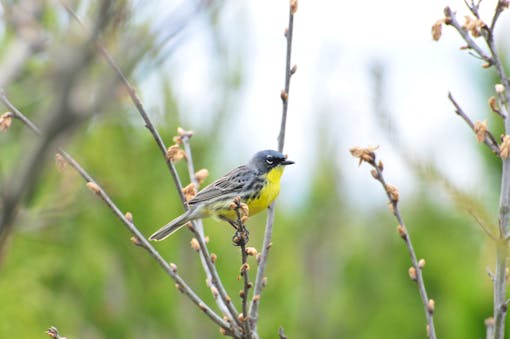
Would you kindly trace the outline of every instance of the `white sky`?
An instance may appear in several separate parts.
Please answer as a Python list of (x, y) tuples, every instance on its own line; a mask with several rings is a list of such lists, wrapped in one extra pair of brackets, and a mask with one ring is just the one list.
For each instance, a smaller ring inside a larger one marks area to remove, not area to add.
[[(446, 4), (459, 13), (459, 22), (467, 12), (462, 0), (440, 1), (348, 1), (342, 2), (317, 0), (301, 1), (295, 19), (293, 62), (299, 67), (291, 83), (289, 114), (285, 152), (298, 164), (288, 170), (284, 180), (291, 186), (282, 193), (294, 197), (305, 188), (303, 178), (316, 162), (317, 154), (323, 150), (317, 146), (317, 128), (319, 121), (330, 127), (334, 144), (338, 145), (338, 153), (328, 155), (336, 158), (355, 201), (362, 202), (375, 191), (367, 168), (359, 168), (348, 152), (351, 146), (381, 145), (379, 154), (385, 163), (387, 179), (397, 185), (404, 194), (418, 185), (376, 122), (372, 113), (372, 80), (369, 72), (374, 61), (385, 65), (386, 105), (402, 135), (402, 142), (419, 157), (431, 159), (441, 167), (455, 183), (468, 188), (477, 186), (480, 169), (476, 164), (477, 145), (464, 122), (454, 115), (446, 94), (450, 90), (474, 120), (484, 119), (490, 112), (483, 104), (488, 99), (480, 97), (478, 84), (473, 82), (480, 73), (480, 62), (459, 49), (463, 43), (451, 27), (443, 27), (443, 38), (438, 42), (432, 41), (430, 30), (433, 23), (441, 17)], [(230, 152), (231, 167), (247, 160), (247, 155), (264, 148), (275, 148), (281, 109), (279, 94), (284, 84), (285, 41), (282, 35), (288, 20), (288, 1), (236, 1), (223, 1), (219, 22), (228, 49), (240, 50), (245, 71), (244, 87), (235, 99), (236, 119), (231, 126), (240, 132), (232, 135), (233, 141), (224, 147)], [(164, 70), (176, 88), (179, 107), (183, 115), (190, 115), (188, 128), (197, 130), (208, 117), (208, 112), (218, 101), (214, 86), (214, 61), (208, 53), (208, 36), (199, 22), (189, 27), (184, 42), (166, 63)], [(482, 1), (482, 13), (488, 20), (493, 10), (495, 1)], [(509, 10), (502, 15), (498, 33), (509, 31)], [(157, 99), (142, 87), (145, 98), (157, 106)], [(142, 86), (152, 87), (150, 78)], [(159, 1), (158, 5), (164, 9), (167, 2)]]

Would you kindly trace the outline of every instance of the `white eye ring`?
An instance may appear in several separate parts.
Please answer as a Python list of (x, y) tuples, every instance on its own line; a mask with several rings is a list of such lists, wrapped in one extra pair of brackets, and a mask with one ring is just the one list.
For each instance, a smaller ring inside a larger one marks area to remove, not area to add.
[(269, 157), (265, 157), (267, 158), (265, 159), (267, 164), (272, 165), (274, 162), (273, 158), (271, 156), (267, 156)]

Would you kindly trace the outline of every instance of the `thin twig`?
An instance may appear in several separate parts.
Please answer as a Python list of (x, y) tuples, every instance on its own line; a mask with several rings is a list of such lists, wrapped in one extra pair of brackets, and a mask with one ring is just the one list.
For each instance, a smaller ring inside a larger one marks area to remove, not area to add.
[(436, 335), (433, 318), (434, 308), (434, 301), (428, 298), (422, 272), (422, 265), (420, 265), (413, 247), (410, 235), (406, 227), (398, 206), (399, 196), (397, 188), (386, 183), (383, 174), (383, 166), (381, 162), (377, 163), (374, 148), (353, 148), (350, 153), (359, 159), (360, 163), (365, 162), (373, 167), (372, 175), (376, 180), (380, 182), (384, 189), (389, 200), (392, 211), (398, 223), (398, 230), (399, 234), (405, 243), (414, 269), (411, 277), (417, 284), (420, 296), (423, 304), (427, 322), (427, 333), (430, 339), (435, 339)]
[(454, 27), (458, 32), (467, 44), (468, 47), (476, 52), (476, 54), (490, 65), (494, 64), (494, 60), (473, 40), (469, 34), (469, 32), (464, 29), (457, 20), (454, 12), (448, 7), (444, 8), (444, 14), (447, 19), (445, 23)]
[[(455, 108), (455, 113), (459, 115), (468, 125), (476, 134), (474, 123), (472, 121), (456, 101), (450, 91), (448, 94), (448, 99), (451, 101)], [(484, 138), (484, 142), (491, 150), (494, 154), (499, 155), (499, 147), (497, 142), (495, 138), (490, 131), (487, 130)]]
[[(158, 132), (149, 117), (142, 103), (138, 97), (135, 89), (131, 84), (128, 79), (108, 51), (100, 41), (96, 41), (96, 48), (116, 73), (124, 86), (129, 96), (145, 123), (145, 127), (149, 130), (158, 146), (164, 158), (176, 187), (182, 187), (178, 174), (172, 161), (166, 157), (167, 148)], [(79, 23), (82, 28), (86, 30), (86, 27), (71, 7), (63, 0), (60, 0), (62, 5), (75, 21)], [(177, 190), (182, 203), (185, 204), (186, 201), (182, 190)]]
[[(76, 160), (63, 150), (59, 148), (58, 152), (66, 161), (71, 166), (77, 171), (88, 184), (89, 188), (101, 198), (134, 237), (135, 244), (145, 249), (158, 263), (163, 269), (176, 283), (176, 288), (184, 294), (204, 312), (212, 320), (222, 328), (229, 333), (233, 332), (231, 325), (213, 311), (187, 284), (179, 275), (175, 266), (170, 265), (149, 242), (138, 229), (134, 223), (125, 216), (102, 188), (79, 164)], [(40, 135), (39, 128), (17, 109), (7, 100), (10, 104), (10, 108), (18, 119), (31, 129), (35, 134)], [(2, 99), (6, 96), (4, 93)]]
[[(268, 257), (269, 250), (271, 246), (272, 232), (274, 220), (275, 201), (268, 208), (267, 219), (262, 248), (255, 280), (253, 296), (249, 311), (249, 319), (252, 328), (255, 333), (257, 332), (258, 310), (260, 302), (260, 298), (264, 285), (264, 275)], [(297, 10), (298, 0), (290, 0), (289, 7), (289, 20), (287, 29), (285, 31), (285, 36), (287, 44), (286, 57), (285, 82), (285, 88), (280, 94), (282, 101), (282, 114), (280, 127), (280, 131), (278, 137), (278, 150), (283, 153), (287, 117), (289, 93), (290, 89), (290, 79), (296, 70), (296, 66), (291, 67), (291, 57), (294, 20), (294, 16)]]
[[(241, 324), (238, 318), (238, 312), (227, 293), (214, 264), (213, 264), (207, 247), (202, 220), (194, 220), (192, 230), (200, 245), (200, 257), (203, 268), (206, 273), (208, 283), (212, 284), (217, 289), (219, 298), (215, 298), (216, 301), (219, 307), (225, 315), (229, 314), (231, 319), (240, 326)], [(195, 176), (195, 172), (190, 144), (191, 132), (187, 132), (180, 136), (182, 142), (185, 150), (190, 180), (195, 186), (198, 189), (199, 184)], [(177, 189), (182, 190), (182, 187)]]
[(243, 315), (242, 319), (244, 330), (245, 330), (246, 338), (251, 338), (250, 334), (251, 332), (250, 325), (250, 321), (248, 321), (247, 312), (247, 306), (248, 294), (250, 286), (249, 275), (249, 266), (247, 262), (247, 257), (246, 246), (248, 239), (248, 232), (245, 225), (243, 221), (242, 214), (247, 218), (247, 215), (244, 215), (243, 209), (240, 197), (236, 197), (233, 202), (235, 205), (235, 210), (237, 218), (236, 224), (237, 228), (236, 233), (234, 237), (234, 243), (240, 247), (241, 253), (241, 266), (240, 273), (243, 278), (243, 290), (241, 291), (242, 309)]
[(14, 118), (21, 120), (29, 129), (33, 131), (36, 135), (41, 136), (41, 130), (30, 120), (26, 117), (11, 103), (7, 97), (4, 89), (0, 87), (0, 99), (4, 104), (11, 112), (12, 113)]
[(60, 152), (60, 153), (70, 165), (78, 171), (82, 177), (90, 183), (94, 183), (97, 190), (95, 191), (120, 220), (128, 230), (135, 238), (136, 245), (140, 246), (146, 250), (158, 263), (163, 269), (176, 283), (177, 289), (187, 296), (212, 320), (222, 328), (230, 332), (232, 327), (221, 317), (214, 312), (187, 284), (177, 273), (177, 270), (168, 263), (151, 244), (138, 229), (134, 223), (126, 218), (126, 217), (114, 203), (106, 193), (78, 163), (65, 152)]
[[(502, 158), (502, 169), (499, 208), (499, 236), (496, 242), (496, 269), (493, 279), (494, 289), (493, 300), (494, 314), (490, 321), (486, 323), (488, 337), (498, 339), (504, 338), (505, 330), (505, 320), (508, 306), (506, 300), (507, 267), (510, 233), (509, 221), (510, 205), (510, 158), (506, 157), (507, 150), (499, 152), (499, 146), (497, 154)], [(501, 84), (503, 85), (503, 93), (498, 93), (501, 104), (501, 114), (504, 120), (505, 132), (505, 137), (510, 136), (510, 117), (508, 117), (508, 106), (510, 103), (510, 82), (504, 68), (499, 55), (496, 49), (494, 39), (494, 30), (497, 21), (506, 4), (502, 1), (498, 0), (491, 22), (490, 26), (482, 24), (480, 28), (481, 33), (490, 51), (490, 56), (484, 54), (478, 46), (471, 38), (468, 31), (462, 28), (455, 19), (455, 16), (449, 8), (445, 8), (446, 24), (453, 25), (463, 39), (467, 42), (469, 47), (475, 50), (487, 63), (484, 67), (495, 66)], [(475, 5), (466, 4), (476, 18), (480, 19), (478, 11), (479, 3)], [(486, 143), (494, 152), (497, 145), (493, 137), (489, 146), (486, 135), (485, 140)], [(461, 112), (459, 107), (449, 94), (450, 99), (455, 106), (457, 113)], [(459, 114), (466, 120), (465, 115)], [(507, 146), (503, 143), (502, 148)]]

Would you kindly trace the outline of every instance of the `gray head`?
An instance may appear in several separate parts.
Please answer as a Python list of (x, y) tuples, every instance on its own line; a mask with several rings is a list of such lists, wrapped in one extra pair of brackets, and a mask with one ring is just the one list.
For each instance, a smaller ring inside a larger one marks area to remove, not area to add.
[(274, 150), (264, 150), (256, 153), (252, 158), (249, 164), (254, 167), (260, 172), (265, 173), (269, 172), (272, 169), (278, 166), (284, 166), (294, 164), (294, 161), (287, 160), (286, 156), (279, 152)]

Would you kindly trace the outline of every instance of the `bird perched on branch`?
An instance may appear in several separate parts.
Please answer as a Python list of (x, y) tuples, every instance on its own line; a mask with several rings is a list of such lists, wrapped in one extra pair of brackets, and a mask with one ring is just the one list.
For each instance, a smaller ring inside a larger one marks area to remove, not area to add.
[(228, 222), (234, 226), (237, 216), (236, 211), (231, 207), (235, 198), (239, 197), (241, 202), (248, 206), (249, 214), (253, 215), (267, 208), (275, 199), (278, 195), (280, 190), (280, 180), (285, 166), (295, 164), (281, 153), (273, 150), (264, 150), (255, 154), (248, 164), (239, 166), (198, 192), (188, 203), (189, 209), (183, 214), (168, 223), (150, 236), (150, 240), (160, 241), (169, 236), (190, 221), (212, 216)]

